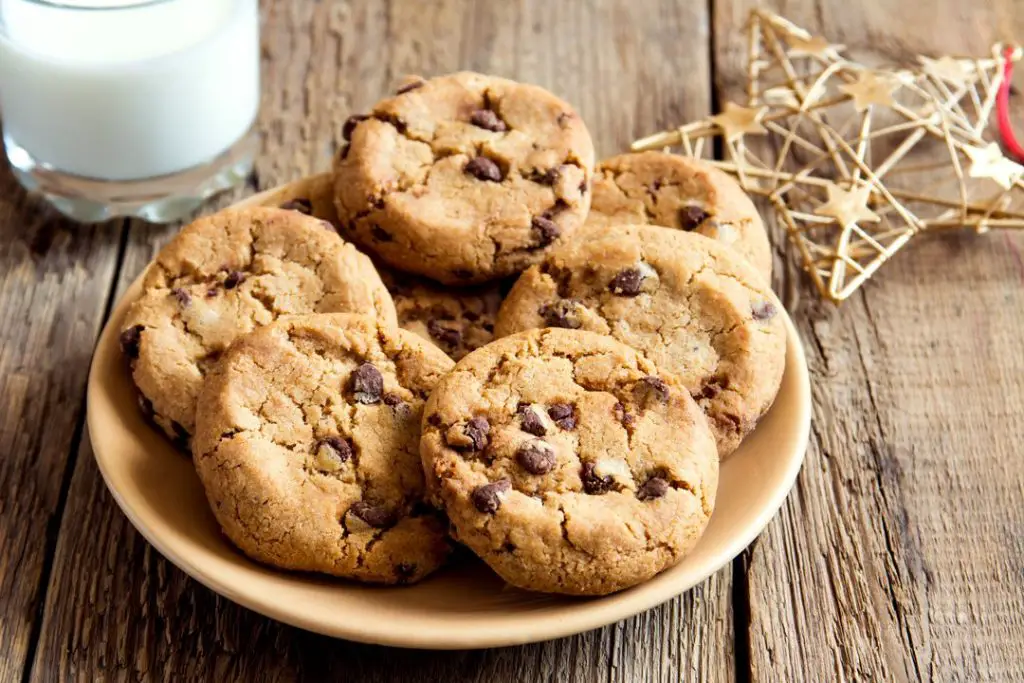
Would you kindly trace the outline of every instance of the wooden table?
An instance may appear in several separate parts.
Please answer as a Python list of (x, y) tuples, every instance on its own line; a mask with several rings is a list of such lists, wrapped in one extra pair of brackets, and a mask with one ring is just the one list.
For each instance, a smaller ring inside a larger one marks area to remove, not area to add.
[[(67, 222), (25, 195), (5, 169), (0, 185), (0, 680), (274, 680), (433, 681), (920, 680), (1004, 681), (1024, 677), (1024, 234), (952, 235), (919, 241), (839, 309), (817, 301), (775, 226), (776, 286), (798, 324), (809, 359), (816, 403), (810, 449), (796, 488), (779, 516), (740, 558), (696, 589), (652, 611), (606, 628), (559, 641), (500, 650), (441, 653), (394, 650), (331, 640), (273, 622), (218, 597), (170, 565), (134, 531), (102, 484), (84, 429), (84, 391), (91, 351), (113, 302), (173, 231), (127, 220), (85, 227)], [(599, 156), (618, 152), (636, 137), (707, 114), (718, 103), (742, 96), (745, 52), (742, 28), (751, 2), (651, 0), (443, 2), (277, 0), (264, 3), (263, 152), (245, 194), (328, 166), (347, 114), (368, 107), (405, 73), (439, 74), (465, 67), (540, 83), (576, 104), (595, 135)], [(774, 9), (871, 61), (911, 60), (918, 52), (985, 54), (993, 41), (1024, 37), (1024, 5), (1007, 0), (915, 3), (793, 0)]]

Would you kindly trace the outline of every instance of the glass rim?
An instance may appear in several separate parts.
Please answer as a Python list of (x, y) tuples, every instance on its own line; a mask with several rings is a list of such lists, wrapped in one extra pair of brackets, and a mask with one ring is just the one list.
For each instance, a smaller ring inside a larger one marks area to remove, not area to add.
[(169, 3), (175, 0), (109, 0), (102, 4), (95, 0), (21, 0), (26, 3), (56, 9), (73, 11), (96, 12), (128, 10), (146, 6)]

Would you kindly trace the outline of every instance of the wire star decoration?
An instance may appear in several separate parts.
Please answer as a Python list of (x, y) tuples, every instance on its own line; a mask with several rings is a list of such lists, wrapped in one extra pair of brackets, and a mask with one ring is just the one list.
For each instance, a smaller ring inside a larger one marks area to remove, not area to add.
[[(829, 43), (775, 14), (755, 8), (750, 15), (747, 96), (745, 104), (726, 103), (722, 113), (638, 140), (631, 146), (634, 151), (678, 147), (686, 155), (700, 157), (734, 175), (748, 193), (768, 200), (821, 296), (836, 303), (847, 299), (915, 236), (936, 230), (969, 228), (981, 233), (993, 228), (1024, 228), (1024, 167), (1003, 155), (998, 145), (985, 137), (1007, 60), (998, 44), (989, 58), (921, 57), (912, 68), (874, 69), (842, 57), (843, 46)], [(709, 159), (715, 138), (721, 141), (724, 160)], [(1020, 49), (1007, 58), (1020, 60)]]

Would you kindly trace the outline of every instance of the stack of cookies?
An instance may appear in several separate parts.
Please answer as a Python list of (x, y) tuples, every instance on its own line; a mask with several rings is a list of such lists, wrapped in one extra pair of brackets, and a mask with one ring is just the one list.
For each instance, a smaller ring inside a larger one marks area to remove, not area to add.
[(193, 459), (214, 514), (228, 538), (250, 557), (270, 565), (378, 583), (414, 583), (445, 564), (455, 542), (464, 544), (511, 584), (529, 590), (582, 595), (606, 594), (638, 584), (678, 562), (700, 538), (714, 509), (720, 460), (735, 450), (775, 400), (784, 367), (785, 327), (768, 284), (772, 259), (763, 226), (751, 202), (730, 178), (701, 162), (661, 153), (625, 154), (597, 164), (586, 125), (568, 104), (541, 88), (468, 72), (410, 83), (343, 127), (345, 142), (332, 173), (291, 184), (259, 205), (222, 212), (188, 225), (151, 263), (120, 335), (144, 413)]

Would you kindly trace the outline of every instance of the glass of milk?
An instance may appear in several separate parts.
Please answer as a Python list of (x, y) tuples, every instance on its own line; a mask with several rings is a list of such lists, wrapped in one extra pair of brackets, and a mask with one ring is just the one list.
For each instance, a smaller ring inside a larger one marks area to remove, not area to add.
[(196, 208), (207, 196), (243, 181), (251, 170), (258, 142), (254, 128), (259, 102), (259, 29), (257, 0), (0, 0), (0, 111), (6, 155), (21, 184), (41, 194), (63, 213), (82, 221), (96, 221), (115, 216), (137, 216), (156, 222), (176, 221)]

